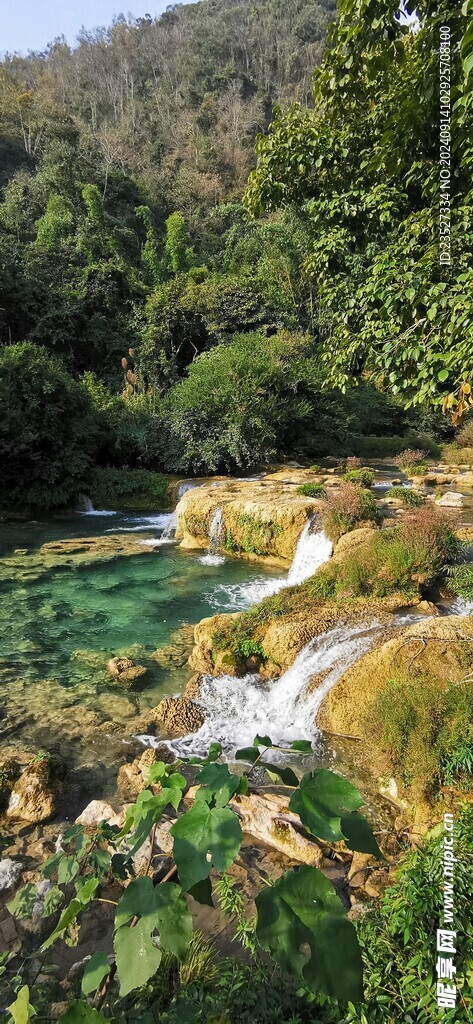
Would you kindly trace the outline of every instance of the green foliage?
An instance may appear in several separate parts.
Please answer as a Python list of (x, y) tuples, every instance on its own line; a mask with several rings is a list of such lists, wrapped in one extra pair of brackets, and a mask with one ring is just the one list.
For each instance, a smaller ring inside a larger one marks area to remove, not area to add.
[[(362, 370), (410, 403), (440, 403), (447, 395), (447, 405), (464, 413), (472, 391), (460, 392), (459, 385), (473, 373), (471, 325), (467, 311), (472, 282), (470, 261), (471, 233), (466, 228), (471, 200), (471, 148), (469, 144), (472, 110), (470, 4), (453, 6), (446, 0), (434, 6), (427, 0), (416, 7), (420, 30), (414, 32), (398, 15), (398, 4), (387, 0), (377, 5), (375, 18), (369, 2), (358, 7), (349, 0), (340, 0), (338, 17), (322, 64), (314, 79), (314, 109), (278, 109), (268, 134), (257, 141), (257, 169), (251, 174), (244, 202), (253, 215), (296, 203), (312, 220), (313, 242), (304, 264), (317, 285), (322, 325), (320, 332), (329, 379), (342, 386)], [(452, 79), (455, 83), (451, 134), (455, 140), (455, 158), (463, 169), (452, 181), (451, 263), (439, 262), (438, 210), (442, 200), (438, 171), (438, 133), (431, 131), (439, 110), (439, 49), (442, 25), (451, 32)]]
[(468, 561), (460, 565), (448, 567), (448, 587), (453, 593), (467, 601), (473, 600), (473, 564)]
[(348, 470), (342, 478), (350, 482), (358, 484), (363, 488), (367, 488), (371, 487), (375, 476), (374, 471), (368, 469), (356, 468), (357, 469)]
[(96, 445), (97, 424), (89, 398), (84, 388), (68, 374), (60, 362), (49, 356), (44, 349), (26, 343), (5, 348), (0, 352), (0, 399), (2, 410), (2, 420), (0, 428), (0, 455), (2, 463), (2, 507), (27, 506), (43, 509), (59, 507), (72, 500), (87, 477)]
[(406, 786), (410, 786), (416, 794), (424, 793), (429, 799), (436, 795), (442, 786), (452, 785), (469, 790), (472, 783), (473, 761), (473, 696), (469, 679), (453, 683), (432, 675), (417, 673), (412, 669), (408, 678), (393, 678), (374, 702), (370, 715), (371, 729), (379, 744), (388, 750), (394, 766)]
[(237, 515), (236, 525), (238, 532), (238, 539), (234, 538), (230, 530), (226, 539), (225, 546), (228, 550), (239, 551), (261, 555), (267, 554), (271, 548), (273, 540), (282, 533), (282, 528), (279, 524), (272, 521), (260, 520), (253, 516), (245, 513)]
[(425, 592), (436, 582), (440, 581), (445, 568), (460, 557), (462, 548), (449, 519), (440, 509), (425, 506), (405, 516), (401, 524), (378, 531), (361, 545), (345, 555), (343, 559), (328, 563), (319, 569), (313, 578), (305, 585), (309, 593), (315, 597), (324, 599), (363, 596), (385, 597), (393, 593), (401, 593), (407, 599)]
[[(285, 970), (308, 984), (309, 988), (321, 989), (328, 994), (342, 999), (349, 998), (356, 1001), (363, 997), (361, 958), (353, 926), (347, 919), (342, 903), (328, 880), (317, 869), (304, 865), (296, 872), (286, 872), (270, 887), (263, 889), (256, 898), (257, 918), (256, 934), (260, 943)], [(310, 954), (301, 951), (301, 947), (309, 948)]]
[[(76, 945), (82, 916), (86, 914), (105, 886), (128, 881), (116, 906), (114, 924), (114, 967), (110, 968), (107, 956), (98, 949), (86, 964), (82, 979), (82, 993), (89, 995), (117, 970), (120, 1001), (108, 998), (106, 1005), (119, 1016), (129, 994), (148, 985), (171, 957), (185, 965), (192, 938), (192, 917), (186, 902), (188, 893), (200, 902), (212, 904), (212, 884), (209, 877), (212, 867), (224, 876), (241, 850), (242, 834), (238, 816), (228, 804), (236, 793), (248, 791), (248, 773), (236, 774), (219, 761), (221, 746), (213, 744), (206, 758), (190, 758), (198, 788), (191, 809), (182, 810), (181, 802), (186, 780), (179, 770), (183, 761), (152, 763), (147, 786), (129, 808), (123, 828), (100, 823), (93, 831), (74, 824), (63, 832), (61, 849), (46, 861), (41, 871), (45, 878), (57, 877), (56, 887), (63, 899), (57, 923), (41, 946), (43, 952), (60, 940)], [(256, 942), (297, 978), (303, 979), (309, 990), (357, 999), (362, 991), (361, 961), (355, 931), (331, 883), (316, 868), (302, 868), (299, 872), (287, 871), (277, 883), (271, 884), (257, 898), (258, 919), (256, 925), (243, 921), (243, 905), (230, 899), (227, 883), (219, 885), (226, 915), (233, 912), (240, 917), (238, 931), (247, 949), (256, 950)], [(345, 836), (344, 823), (363, 802), (358, 791), (339, 776), (325, 770), (306, 774), (300, 781), (291, 769), (269, 763), (265, 755), (273, 746), (270, 737), (256, 736), (250, 751), (250, 773), (257, 761), (270, 779), (292, 788), (290, 807), (295, 810), (297, 793), (304, 794), (300, 804), (301, 820), (315, 836)], [(178, 812), (170, 832), (174, 838), (173, 859), (179, 883), (147, 873), (134, 878), (133, 858), (170, 805)], [(368, 823), (358, 815), (359, 822), (347, 825), (346, 838), (353, 849), (378, 849)], [(79, 1001), (70, 1005), (64, 1020), (88, 1020), (89, 1004)], [(187, 958), (188, 981), (199, 971), (199, 946), (197, 942), (194, 967)], [(18, 897), (10, 906), (11, 913), (23, 914), (27, 908), (24, 899)], [(294, 741), (290, 750), (306, 752), (311, 750), (309, 741)], [(310, 907), (302, 896), (308, 885), (315, 903)], [(344, 953), (343, 973), (336, 959), (343, 939)], [(308, 941), (312, 956), (301, 955), (300, 943)], [(247, 750), (237, 751), (236, 759), (247, 759)], [(209, 961), (207, 955), (201, 965), (204, 976)]]
[(399, 486), (396, 486), (389, 489), (386, 493), (386, 497), (396, 498), (402, 502), (406, 507), (419, 507), (425, 504), (425, 498), (416, 491), (411, 488)]
[(317, 498), (325, 496), (325, 489), (323, 484), (319, 483), (314, 483), (308, 482), (303, 484), (297, 488), (297, 493), (307, 497)]
[(238, 467), (248, 467), (268, 460), (288, 444), (311, 414), (311, 404), (306, 395), (305, 378), (307, 374), (306, 359), (310, 352), (310, 340), (298, 335), (279, 334), (269, 338), (258, 335), (236, 335), (230, 343), (219, 346), (195, 359), (189, 368), (188, 377), (174, 387), (169, 400), (170, 427), (173, 437), (172, 463), (174, 469), (196, 472), (223, 469), (231, 471)]
[[(129, 384), (121, 394), (112, 393), (92, 372), (86, 372), (81, 379), (93, 405), (98, 423), (98, 439), (96, 459), (99, 465), (148, 468), (153, 469), (162, 460), (163, 442), (163, 421), (156, 408), (155, 396)], [(143, 476), (142, 481), (144, 486), (146, 480)]]
[(168, 508), (173, 504), (169, 489), (170, 478), (165, 475), (142, 469), (117, 469), (109, 467), (95, 467), (87, 482), (86, 490), (94, 505), (101, 508), (117, 508), (134, 510), (140, 508)]
[(165, 225), (166, 229), (165, 246), (166, 256), (171, 270), (174, 274), (187, 272), (194, 263), (195, 257), (190, 241), (183, 216), (179, 213), (175, 212), (168, 217)]

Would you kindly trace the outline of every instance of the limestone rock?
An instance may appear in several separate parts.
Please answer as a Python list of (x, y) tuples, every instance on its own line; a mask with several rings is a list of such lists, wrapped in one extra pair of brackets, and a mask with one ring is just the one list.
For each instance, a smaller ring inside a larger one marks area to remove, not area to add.
[(107, 669), (110, 675), (115, 678), (120, 682), (128, 686), (136, 685), (137, 681), (143, 677), (147, 671), (145, 667), (136, 664), (131, 658), (125, 657), (114, 657), (107, 662)]
[(288, 810), (286, 798), (277, 794), (252, 794), (240, 795), (230, 802), (230, 806), (240, 818), (242, 831), (298, 862), (320, 867), (323, 861), (323, 854), (316, 842), (310, 841), (300, 834), (295, 826), (300, 826), (299, 818)]
[(180, 736), (197, 731), (203, 725), (205, 718), (203, 711), (193, 701), (186, 697), (164, 697), (152, 713), (157, 724), (171, 735)]
[(454, 492), (450, 491), (445, 493), (441, 498), (436, 499), (435, 503), (439, 506), (449, 508), (463, 508), (463, 495), (458, 492)]
[(11, 858), (4, 858), (0, 860), (0, 893), (12, 889), (16, 885), (20, 878), (23, 867), (21, 862), (12, 860)]
[(7, 816), (35, 823), (48, 820), (55, 812), (64, 773), (64, 767), (48, 754), (35, 758), (29, 763), (20, 776), (13, 787), (7, 809)]
[(410, 674), (413, 670), (439, 677), (442, 681), (455, 683), (465, 676), (465, 647), (464, 638), (471, 637), (473, 628), (473, 616), (437, 616), (423, 619), (397, 632), (388, 640), (382, 637), (379, 646), (365, 654), (341, 676), (332, 688), (323, 703), (318, 716), (318, 724), (336, 732), (360, 736), (369, 743), (373, 742), (372, 727), (369, 711), (370, 706), (394, 675)]
[(105, 821), (110, 825), (115, 825), (119, 826), (123, 825), (124, 819), (124, 811), (116, 812), (109, 803), (101, 800), (92, 800), (84, 809), (78, 817), (75, 823), (88, 827), (96, 827), (101, 821)]

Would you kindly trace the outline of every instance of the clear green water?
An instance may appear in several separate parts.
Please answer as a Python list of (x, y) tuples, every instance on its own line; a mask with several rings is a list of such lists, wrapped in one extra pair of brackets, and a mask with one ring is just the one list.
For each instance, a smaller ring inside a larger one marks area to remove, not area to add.
[[(134, 723), (142, 711), (157, 704), (163, 695), (179, 692), (191, 673), (186, 663), (192, 640), (190, 625), (215, 612), (219, 584), (245, 584), (265, 573), (263, 568), (230, 557), (218, 566), (201, 563), (202, 552), (183, 551), (176, 545), (143, 548), (143, 553), (71, 566), (63, 555), (38, 566), (39, 548), (49, 541), (126, 532), (132, 538), (159, 536), (165, 519), (158, 515), (154, 523), (135, 516), (76, 515), (0, 528), (0, 737), (3, 749), (16, 746), (43, 747), (65, 756), (76, 772), (88, 767), (102, 780), (104, 792), (118, 765), (133, 744)], [(149, 670), (139, 691), (126, 690), (106, 672), (106, 661), (116, 654), (128, 654)], [(151, 656), (159, 648), (158, 661)]]

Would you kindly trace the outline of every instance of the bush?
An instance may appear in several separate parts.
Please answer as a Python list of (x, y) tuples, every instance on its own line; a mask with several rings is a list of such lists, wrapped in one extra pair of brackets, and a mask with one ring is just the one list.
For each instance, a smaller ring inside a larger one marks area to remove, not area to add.
[(473, 448), (473, 418), (470, 416), (467, 420), (462, 428), (458, 433), (455, 439), (456, 444), (462, 448)]
[(350, 482), (359, 484), (364, 488), (369, 488), (373, 483), (375, 476), (375, 472), (369, 469), (353, 468), (355, 469), (350, 469), (344, 474), (343, 479)]
[(456, 595), (467, 601), (473, 601), (473, 563), (467, 562), (458, 566), (450, 567), (448, 574), (449, 577), (448, 582), (449, 589)]
[(391, 456), (398, 455), (408, 445), (421, 448), (432, 457), (437, 458), (441, 452), (441, 447), (432, 435), (410, 431), (403, 435), (387, 435), (383, 436), (367, 435), (363, 436), (355, 433), (351, 440), (351, 446), (356, 455), (366, 458), (383, 458), (387, 459)]
[(379, 510), (375, 499), (371, 493), (348, 481), (341, 484), (339, 488), (330, 489), (326, 499), (326, 505), (322, 518), (323, 529), (331, 541), (337, 541), (341, 535), (355, 528), (360, 522), (367, 521), (377, 522), (379, 518)]
[(311, 342), (300, 335), (282, 333), (268, 338), (258, 334), (238, 335), (196, 358), (188, 369), (188, 377), (175, 386), (169, 397), (169, 425), (172, 437), (170, 451), (167, 457), (167, 468), (187, 472), (231, 471), (263, 463), (290, 447), (303, 424), (311, 421), (312, 407), (301, 382), (307, 366)]
[(2, 411), (0, 430), (0, 455), (2, 471), (2, 506), (10, 508), (28, 506), (43, 510), (60, 507), (70, 502), (85, 483), (97, 446), (98, 423), (87, 392), (83, 386), (69, 375), (60, 361), (48, 355), (44, 348), (25, 343), (3, 348), (0, 355), (0, 403)]
[(166, 432), (162, 418), (155, 409), (154, 396), (135, 392), (131, 387), (121, 395), (113, 394), (92, 372), (86, 372), (81, 380), (89, 395), (99, 423), (99, 443), (97, 453), (97, 461), (101, 464), (119, 466), (137, 466), (141, 468), (153, 468), (162, 463), (163, 442)]
[(308, 482), (303, 484), (297, 488), (297, 493), (307, 497), (315, 498), (324, 497), (325, 495), (325, 489), (323, 483), (312, 483)]
[(421, 449), (406, 448), (397, 455), (393, 460), (394, 464), (405, 470), (418, 464), (422, 464), (425, 458), (426, 452)]
[(388, 489), (386, 496), (398, 499), (405, 505), (409, 507), (420, 507), (425, 504), (425, 498), (416, 491), (410, 488), (399, 486)]
[(473, 447), (467, 447), (461, 448), (454, 444), (443, 446), (442, 451), (442, 459), (447, 463), (453, 465), (465, 464), (470, 466), (473, 465)]
[(382, 598), (394, 593), (401, 593), (407, 600), (428, 589), (440, 577), (445, 565), (457, 558), (461, 550), (461, 544), (456, 537), (449, 515), (437, 508), (425, 508), (406, 517), (400, 525), (379, 532), (340, 561), (331, 561), (320, 569), (307, 585), (311, 594), (317, 598), (370, 596)]
[(91, 474), (87, 484), (87, 492), (95, 506), (104, 507), (136, 510), (142, 508), (151, 509), (155, 508), (168, 509), (172, 503), (168, 489), (170, 477), (147, 470), (131, 470), (106, 467), (96, 467)]
[(349, 456), (345, 462), (345, 469), (347, 473), (354, 470), (360, 469), (362, 464), (361, 459), (356, 456)]
[(393, 678), (373, 704), (370, 713), (371, 730), (376, 742), (388, 750), (395, 771), (414, 792), (424, 794), (431, 800), (443, 785), (455, 785), (469, 790), (473, 781), (473, 690), (468, 680), (452, 683), (424, 673), (417, 673), (412, 668), (408, 677)]

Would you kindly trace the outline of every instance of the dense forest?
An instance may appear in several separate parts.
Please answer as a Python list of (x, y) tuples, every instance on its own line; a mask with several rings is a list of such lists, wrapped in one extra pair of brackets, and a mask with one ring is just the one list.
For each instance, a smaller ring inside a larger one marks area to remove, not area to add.
[(453, 52), (455, 150), (452, 174), (452, 267), (438, 264), (436, 117), (439, 97), (435, 35), (444, 23), (459, 42), (468, 19), (457, 4), (417, 4), (420, 24), (409, 25), (393, 3), (363, 4), (359, 17), (345, 0), (333, 30), (334, 2), (202, 0), (199, 4), (171, 7), (159, 19), (117, 20), (111, 28), (82, 33), (74, 49), (58, 39), (44, 53), (5, 57), (1, 66), (0, 119), (0, 312), (3, 484), (15, 504), (58, 506), (69, 500), (93, 464), (193, 473), (244, 468), (284, 455), (315, 457), (338, 450), (357, 454), (354, 437), (429, 431), (432, 444), (450, 431), (439, 407), (443, 399), (459, 420), (469, 406), (471, 362), (471, 222), (471, 89), (468, 32)]

